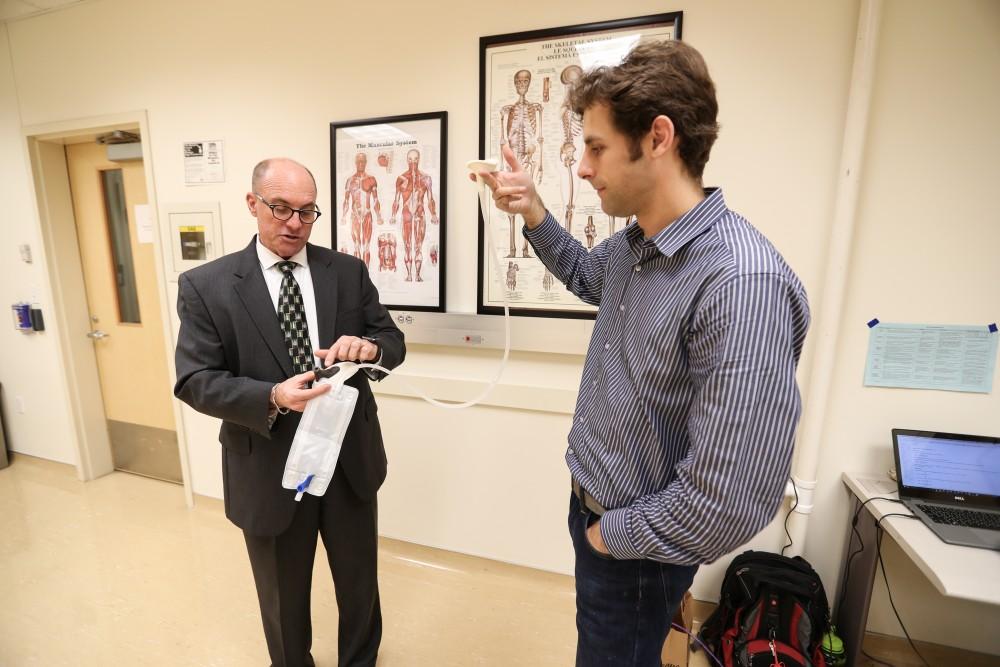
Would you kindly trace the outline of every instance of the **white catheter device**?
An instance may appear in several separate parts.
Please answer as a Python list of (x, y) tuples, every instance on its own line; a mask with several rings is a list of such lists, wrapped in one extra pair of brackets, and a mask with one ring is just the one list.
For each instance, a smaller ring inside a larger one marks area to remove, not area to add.
[(490, 159), (474, 160), (467, 162), (467, 169), (471, 172), (477, 174), (485, 172), (487, 173), (496, 172), (499, 166), (499, 161), (495, 158), (488, 158)]

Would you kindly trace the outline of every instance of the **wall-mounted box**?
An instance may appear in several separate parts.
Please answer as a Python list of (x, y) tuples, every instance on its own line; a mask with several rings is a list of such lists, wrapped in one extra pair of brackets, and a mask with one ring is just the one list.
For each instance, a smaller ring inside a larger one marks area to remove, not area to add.
[(221, 256), (222, 250), (221, 223), (220, 207), (217, 201), (205, 203), (173, 203), (164, 205), (164, 211), (170, 235), (171, 258), (171, 280), (176, 281), (180, 273)]

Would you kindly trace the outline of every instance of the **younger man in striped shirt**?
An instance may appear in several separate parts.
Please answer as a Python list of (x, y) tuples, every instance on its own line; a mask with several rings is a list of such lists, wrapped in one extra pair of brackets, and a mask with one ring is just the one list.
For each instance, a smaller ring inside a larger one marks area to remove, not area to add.
[(718, 131), (715, 89), (700, 53), (685, 43), (674, 41), (640, 43), (619, 66), (598, 68), (579, 79), (570, 102), (583, 119), (585, 148), (578, 174), (595, 188), (605, 214), (636, 219), (589, 252), (549, 214), (529, 178), (506, 146), (503, 152), (511, 171), (484, 175), (500, 210), (524, 217), (525, 234), (548, 269), (576, 295), (599, 309), (585, 365), (566, 457), (573, 479), (568, 523), (576, 554), (578, 665), (658, 666), (660, 650), (674, 612), (700, 564), (711, 562), (747, 541), (770, 521), (781, 502), (801, 408), (795, 373), (809, 321), (807, 297), (799, 279), (764, 236), (725, 204), (721, 189), (702, 189), (702, 173)]

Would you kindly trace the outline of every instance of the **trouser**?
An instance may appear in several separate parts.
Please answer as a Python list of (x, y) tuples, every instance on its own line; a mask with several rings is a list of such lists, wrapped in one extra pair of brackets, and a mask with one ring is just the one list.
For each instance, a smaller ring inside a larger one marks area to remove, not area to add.
[(576, 659), (576, 667), (659, 667), (662, 648), (673, 618), (697, 571), (697, 567), (662, 563), (646, 559), (618, 560), (596, 551), (587, 541), (585, 529), (600, 518), (592, 510), (582, 507), (576, 495), (571, 494), (568, 522), (575, 553), (575, 571), (578, 637)]
[(292, 523), (282, 534), (274, 537), (253, 536), (244, 533), (255, 581), (267, 645), (273, 667), (312, 667), (314, 663), (310, 652), (312, 637), (310, 602), (311, 583), (318, 535), (322, 536), (334, 582), (339, 614), (338, 651), (340, 667), (368, 667), (375, 664), (382, 633), (382, 625), (377, 578), (377, 503), (363, 501), (354, 496), (339, 467), (325, 495), (319, 498), (306, 493), (297, 506)]

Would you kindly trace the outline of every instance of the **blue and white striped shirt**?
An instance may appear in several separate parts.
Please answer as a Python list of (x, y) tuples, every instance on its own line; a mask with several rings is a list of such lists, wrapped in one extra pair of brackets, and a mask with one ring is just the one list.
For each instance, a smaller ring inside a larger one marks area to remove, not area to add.
[(783, 497), (801, 407), (795, 372), (810, 319), (807, 298), (800, 281), (769, 241), (744, 218), (728, 209), (718, 188), (688, 212), (648, 240), (635, 221), (589, 252), (548, 214), (542, 225), (524, 232), (549, 270), (583, 301), (600, 306), (583, 373), (566, 459), (573, 477), (608, 510), (601, 520), (601, 534), (613, 557), (620, 559), (645, 558), (668, 563), (691, 564), (711, 562), (746, 542), (772, 519)]

